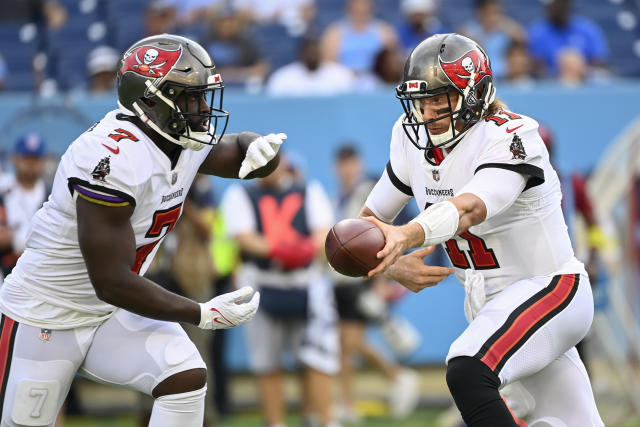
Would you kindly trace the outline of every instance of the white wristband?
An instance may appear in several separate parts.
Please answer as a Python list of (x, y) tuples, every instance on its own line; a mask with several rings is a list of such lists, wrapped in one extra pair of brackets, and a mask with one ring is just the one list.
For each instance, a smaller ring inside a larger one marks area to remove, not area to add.
[(444, 201), (432, 205), (409, 222), (418, 223), (423, 229), (425, 235), (425, 239), (422, 246), (429, 246), (442, 243), (448, 240), (454, 236), (457, 230), (459, 223), (459, 214), (455, 205), (449, 201)]

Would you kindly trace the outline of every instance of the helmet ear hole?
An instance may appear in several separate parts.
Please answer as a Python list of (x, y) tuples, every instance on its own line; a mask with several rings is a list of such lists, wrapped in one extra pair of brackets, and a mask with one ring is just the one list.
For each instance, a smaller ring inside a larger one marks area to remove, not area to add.
[(153, 108), (156, 106), (157, 102), (150, 98), (145, 97), (140, 100), (149, 108)]
[(178, 134), (182, 134), (184, 131), (186, 126), (184, 121), (183, 121), (174, 120), (169, 123), (169, 129), (171, 133)]
[(162, 91), (163, 94), (168, 98), (175, 101), (178, 95), (178, 91), (173, 86), (169, 85), (165, 85), (165, 86)]

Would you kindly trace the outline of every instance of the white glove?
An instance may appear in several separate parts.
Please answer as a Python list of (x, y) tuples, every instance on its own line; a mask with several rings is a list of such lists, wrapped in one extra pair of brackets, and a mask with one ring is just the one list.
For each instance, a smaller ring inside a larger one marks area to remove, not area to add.
[(258, 309), (260, 297), (259, 291), (254, 293), (250, 301), (243, 303), (238, 303), (248, 298), (253, 292), (253, 288), (246, 286), (233, 292), (222, 294), (205, 303), (200, 303), (201, 311), (201, 319), (198, 326), (203, 329), (227, 329), (247, 322), (252, 319)]
[(287, 135), (284, 133), (272, 134), (274, 133), (259, 137), (250, 143), (247, 149), (244, 160), (242, 162), (239, 172), (239, 178), (244, 179), (248, 174), (257, 169), (264, 166), (276, 156), (283, 141), (287, 139)]
[(484, 275), (480, 272), (476, 272), (471, 269), (465, 269), (465, 281), (464, 286), (465, 290), (464, 309), (465, 317), (470, 324), (485, 304), (486, 301)]

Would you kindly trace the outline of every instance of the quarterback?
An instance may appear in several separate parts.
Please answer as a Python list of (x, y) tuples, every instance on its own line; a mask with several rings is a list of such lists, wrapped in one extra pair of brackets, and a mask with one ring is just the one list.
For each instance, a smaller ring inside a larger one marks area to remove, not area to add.
[(142, 39), (124, 52), (118, 73), (118, 107), (78, 137), (61, 157), (49, 199), (33, 218), (24, 253), (0, 290), (0, 354), (1, 426), (52, 426), (76, 372), (99, 382), (123, 386), (155, 397), (150, 426), (202, 426), (206, 385), (205, 364), (178, 322), (188, 322), (206, 329), (229, 328), (250, 320), (258, 308), (259, 294), (246, 287), (201, 304), (170, 292), (142, 277), (163, 240), (179, 219), (185, 198), (197, 173), (238, 178), (264, 177), (277, 165), (279, 146), (287, 136), (282, 134), (262, 136), (248, 132), (224, 135), (228, 113), (222, 109), (223, 81), (207, 51), (188, 38), (165, 34)]
[[(582, 263), (575, 258), (561, 210), (561, 194), (559, 181), (533, 119), (508, 110), (495, 96), (490, 60), (477, 43), (458, 34), (438, 34), (424, 40), (412, 51), (405, 64), (403, 82), (396, 89), (405, 111), (393, 126), (389, 164), (366, 201), (361, 215), (380, 226), (386, 237), (386, 245), (377, 255), (383, 262), (368, 274), (370, 278), (384, 272), (415, 292), (438, 283), (452, 272), (448, 268), (424, 265), (418, 253), (403, 254), (410, 248), (442, 244), (450, 257), (455, 274), (465, 288), (464, 312), (470, 325), (452, 344), (447, 357), (447, 383), (458, 408), (468, 426), (516, 426), (520, 417), (531, 426), (602, 426), (587, 374), (574, 346), (587, 334), (593, 317), (593, 301), (589, 281)], [(388, 224), (412, 197), (422, 212), (406, 225), (394, 227)]]

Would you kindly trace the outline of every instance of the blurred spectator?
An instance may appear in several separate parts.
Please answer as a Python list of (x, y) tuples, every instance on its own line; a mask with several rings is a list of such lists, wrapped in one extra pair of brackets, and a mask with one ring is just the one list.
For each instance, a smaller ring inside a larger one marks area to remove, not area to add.
[(44, 0), (41, 2), (42, 6), (42, 13), (48, 30), (53, 31), (57, 30), (61, 28), (67, 23), (68, 17), (68, 12), (66, 8), (59, 1), (55, 0)]
[[(362, 356), (383, 374), (390, 383), (389, 392), (389, 402), (392, 413), (396, 416), (405, 416), (415, 408), (419, 395), (417, 376), (414, 372), (402, 369), (394, 363), (385, 359), (376, 349), (367, 343), (365, 334), (367, 324), (374, 320), (380, 320), (378, 314), (373, 319), (371, 311), (365, 309), (365, 302), (373, 299), (386, 305), (378, 295), (387, 287), (386, 279), (376, 279), (375, 283), (357, 278), (346, 277), (336, 273), (334, 287), (337, 308), (339, 317), (341, 356), (340, 380), (342, 401), (340, 407), (340, 418), (346, 422), (356, 422), (360, 417), (355, 406), (354, 379), (354, 365), (356, 356)], [(368, 195), (375, 184), (377, 180), (365, 178), (361, 159), (355, 147), (351, 145), (343, 145), (337, 152), (335, 158), (335, 171), (339, 181), (340, 191), (336, 206), (336, 220), (358, 217)]]
[(526, 43), (524, 42), (512, 41), (506, 51), (505, 57), (506, 61), (506, 74), (503, 78), (511, 84), (523, 86), (534, 84), (533, 67), (533, 63)]
[(210, 19), (220, 10), (226, 6), (228, 0), (173, 0), (177, 8), (177, 19), (179, 27), (188, 27), (197, 23)]
[(0, 55), (0, 91), (4, 90), (5, 88), (5, 83), (7, 79), (8, 70), (7, 69), (6, 62), (1, 53)]
[(46, 152), (46, 145), (41, 136), (35, 133), (29, 133), (19, 138), (15, 145), (12, 159), (14, 171), (14, 175), (4, 176), (0, 185), (0, 194), (4, 200), (8, 225), (12, 232), (11, 250), (2, 254), (0, 265), (5, 276), (12, 270), (19, 256), (24, 249), (31, 218), (42, 205), (49, 194), (49, 189), (43, 178)]
[(262, 82), (268, 70), (268, 65), (263, 61), (256, 45), (247, 35), (242, 21), (238, 15), (228, 7), (218, 13), (210, 23), (208, 39), (202, 44), (214, 58), (218, 70), (222, 76), (226, 85), (237, 85), (257, 81)]
[(558, 80), (563, 84), (567, 86), (578, 86), (584, 83), (587, 78), (588, 68), (585, 57), (583, 56), (581, 52), (573, 48), (566, 48), (558, 52), (557, 56), (558, 70)]
[[(239, 261), (238, 247), (235, 242), (229, 237), (224, 216), (220, 209), (215, 209), (211, 214), (209, 221), (212, 225), (210, 244), (210, 253), (213, 258), (213, 263), (215, 275), (214, 291), (216, 296), (232, 291), (233, 276)], [(214, 404), (219, 417), (223, 418), (231, 414), (231, 409), (229, 382), (229, 373), (225, 356), (229, 332), (224, 329), (214, 331), (211, 347), (211, 368), (214, 380), (213, 391)]]
[(87, 68), (89, 75), (89, 89), (91, 93), (100, 93), (111, 92), (115, 90), (116, 80), (116, 73), (118, 68), (120, 57), (119, 53), (113, 48), (108, 46), (98, 46), (89, 53), (87, 61)]
[(303, 407), (305, 419), (312, 413), (317, 416), (321, 426), (333, 426), (331, 410), (331, 382), (339, 367), (336, 316), (331, 288), (320, 266), (314, 263), (314, 257), (323, 255), (324, 240), (332, 222), (332, 208), (326, 195), (320, 184), (300, 182), (291, 176), (285, 157), (272, 174), (250, 187), (236, 185), (229, 188), (223, 199), (222, 206), (230, 234), (235, 237), (241, 249), (244, 261), (237, 275), (237, 286), (251, 286), (261, 291), (260, 307), (253, 321), (246, 324), (247, 340), (251, 370), (257, 375), (265, 422), (268, 427), (284, 426), (285, 406), (282, 373), (282, 357), (288, 351), (292, 352), (296, 360), (304, 366)]
[(571, 0), (551, 0), (547, 6), (547, 16), (533, 24), (529, 30), (529, 44), (530, 50), (537, 64), (539, 74), (554, 77), (559, 76), (559, 53), (569, 47), (573, 48), (583, 55), (589, 67), (604, 67), (608, 49), (605, 37), (599, 26), (594, 22), (584, 17), (572, 13)]
[(299, 50), (299, 60), (275, 71), (270, 77), (266, 87), (266, 92), (271, 95), (284, 96), (327, 95), (346, 92), (354, 89), (355, 77), (351, 70), (339, 63), (321, 61), (319, 40), (313, 36), (302, 39)]
[(400, 4), (400, 8), (403, 14), (404, 20), (397, 29), (401, 45), (406, 56), (422, 41), (433, 34), (447, 32), (441, 25), (440, 21), (436, 18), (436, 0), (402, 0)]
[(277, 23), (284, 26), (292, 37), (299, 36), (307, 32), (310, 24), (315, 16), (315, 0), (233, 0), (234, 7), (250, 20), (260, 24), (269, 23)]
[(398, 45), (398, 37), (393, 28), (388, 23), (374, 17), (374, 5), (373, 0), (348, 0), (345, 18), (330, 25), (322, 36), (322, 54), (325, 61), (339, 62), (360, 74), (371, 73), (376, 54), (385, 47), (394, 47)]
[[(177, 287), (178, 293), (194, 300), (210, 300), (214, 295), (213, 287), (215, 276), (213, 261), (209, 250), (212, 225), (212, 216), (214, 204), (212, 186), (209, 176), (199, 174), (196, 177), (184, 203), (181, 219), (175, 227), (175, 233), (177, 240), (169, 272)], [(182, 326), (196, 346), (204, 360), (210, 360), (211, 341), (213, 334), (194, 325), (186, 324)], [(213, 399), (207, 398), (205, 402), (205, 420), (210, 420), (212, 415), (211, 406)], [(207, 369), (207, 384), (214, 384), (213, 372)], [(209, 390), (207, 395), (212, 396), (214, 390)]]
[(376, 55), (373, 66), (373, 75), (377, 78), (379, 83), (385, 85), (396, 85), (400, 83), (403, 77), (404, 63), (404, 59), (402, 55), (402, 51), (396, 46), (385, 47)]
[[(10, 227), (8, 226), (7, 219), (6, 211), (3, 198), (0, 195), (0, 257), (10, 253), (12, 248), (12, 242), (13, 234)], [(0, 285), (2, 285), (4, 278), (4, 269), (0, 269)]]
[[(587, 191), (587, 179), (583, 174), (575, 172), (568, 176), (561, 171), (555, 163), (555, 138), (550, 128), (544, 125), (540, 125), (538, 131), (549, 153), (551, 161), (559, 176), (563, 194), (562, 207), (569, 233), (576, 252), (576, 257), (583, 261), (592, 287), (597, 285), (599, 277), (599, 266), (601, 251), (607, 243), (608, 239), (596, 219), (593, 203)], [(578, 245), (576, 225), (579, 218), (583, 223), (586, 229), (586, 247)], [(588, 371), (589, 371), (588, 355), (586, 351), (585, 341), (588, 341), (588, 336), (575, 346)]]
[(146, 34), (147, 36), (166, 33), (174, 33), (177, 25), (177, 6), (170, 0), (151, 0), (148, 4), (145, 12), (144, 21)]
[(476, 20), (468, 22), (458, 32), (471, 38), (482, 46), (491, 59), (491, 67), (495, 78), (503, 78), (507, 72), (506, 68), (505, 57), (506, 52), (509, 46), (513, 41), (518, 42), (522, 42), (526, 41), (526, 34), (523, 28), (516, 22), (504, 13), (501, 0), (475, 0), (475, 7)]

